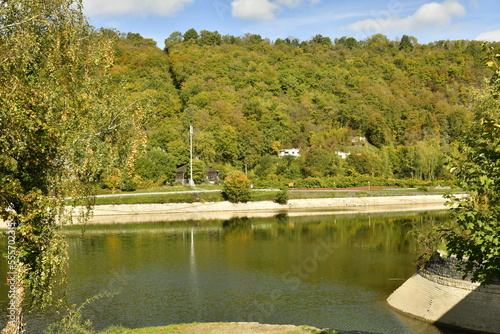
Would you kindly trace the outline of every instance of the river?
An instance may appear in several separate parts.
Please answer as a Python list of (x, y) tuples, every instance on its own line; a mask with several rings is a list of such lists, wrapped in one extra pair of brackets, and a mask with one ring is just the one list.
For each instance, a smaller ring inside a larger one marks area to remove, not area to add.
[[(63, 229), (69, 244), (70, 263), (65, 297), (69, 303), (79, 305), (90, 297), (101, 296), (83, 308), (82, 315), (92, 321), (96, 330), (116, 325), (133, 328), (195, 322), (225, 322), (254, 321), (263, 323), (304, 325), (341, 330), (354, 330), (388, 334), (417, 333), (435, 334), (452, 333), (429, 324), (402, 316), (389, 308), (385, 301), (389, 295), (416, 271), (415, 261), (417, 244), (411, 231), (421, 231), (438, 222), (448, 219), (447, 212), (419, 213), (358, 214), (293, 217), (282, 215), (271, 218), (242, 218), (238, 219), (87, 226), (83, 235), (80, 227), (70, 227)], [(27, 314), (28, 333), (38, 333), (57, 317), (55, 310)], [(3, 284), (0, 289), (3, 324), (5, 322), (7, 289)], [(6, 273), (5, 261), (1, 261), (1, 272)], [(1, 238), (2, 248), (7, 241)]]

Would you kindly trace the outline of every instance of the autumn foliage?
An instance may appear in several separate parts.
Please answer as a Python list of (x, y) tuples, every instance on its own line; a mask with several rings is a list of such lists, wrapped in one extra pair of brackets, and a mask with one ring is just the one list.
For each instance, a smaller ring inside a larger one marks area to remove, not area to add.
[(248, 202), (251, 198), (251, 190), (250, 186), (251, 182), (247, 176), (243, 172), (239, 171), (230, 171), (227, 175), (224, 181), (223, 195), (225, 199), (233, 203), (244, 202)]

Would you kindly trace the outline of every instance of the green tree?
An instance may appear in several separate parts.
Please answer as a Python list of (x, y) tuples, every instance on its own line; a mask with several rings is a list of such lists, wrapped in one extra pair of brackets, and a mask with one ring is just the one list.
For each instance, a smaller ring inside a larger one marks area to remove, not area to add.
[(255, 168), (255, 173), (259, 178), (263, 178), (267, 177), (267, 175), (276, 173), (277, 166), (279, 161), (277, 156), (265, 155), (261, 157), (259, 162)]
[(353, 49), (359, 47), (359, 43), (355, 38), (351, 37), (344, 36), (339, 39), (339, 38), (334, 39), (335, 45), (343, 45), (350, 49)]
[(285, 156), (280, 158), (278, 163), (276, 167), (276, 173), (288, 179), (297, 179), (301, 177), (301, 170), (300, 166), (299, 161), (297, 157), (291, 156)]
[(259, 44), (265, 40), (260, 36), (262, 35), (256, 34), (247, 33), (242, 37), (242, 41), (250, 45), (255, 44)]
[(23, 300), (28, 297), (33, 306), (46, 306), (57, 300), (54, 287), (63, 279), (67, 253), (64, 239), (58, 232), (58, 224), (70, 221), (71, 217), (63, 214), (66, 196), (72, 197), (74, 204), (92, 205), (91, 188), (103, 170), (133, 166), (134, 154), (137, 150), (139, 137), (135, 137), (143, 111), (141, 102), (132, 102), (123, 96), (117, 96), (117, 87), (106, 73), (113, 59), (112, 41), (89, 26), (82, 12), (81, 1), (65, 0), (35, 1), (13, 0), (1, 2), (0, 11), (0, 163), (0, 211), (2, 219), (10, 222), (10, 233), (16, 240), (15, 249), (10, 255), (11, 272), (16, 272), (16, 292), (10, 301), (16, 306), (16, 319), (7, 323), (4, 333), (18, 333), (22, 331)]
[(168, 126), (169, 125), (164, 125), (159, 127), (150, 133), (148, 140), (148, 147), (156, 147), (160, 148), (164, 150), (168, 150), (169, 143), (174, 141), (179, 138), (179, 135), (172, 125)]
[(223, 127), (216, 133), (215, 138), (215, 149), (218, 160), (223, 162), (234, 163), (238, 158), (237, 135), (235, 128), (229, 125)]
[(134, 33), (128, 32), (126, 38), (129, 40), (133, 42), (136, 46), (147, 45), (152, 46), (156, 46), (156, 42), (153, 39), (149, 38), (145, 38), (138, 33)]
[(170, 50), (174, 45), (179, 43), (183, 41), (184, 37), (181, 32), (177, 31), (176, 31), (172, 33), (171, 33), (167, 39), (166, 38), (164, 42), (165, 46), (164, 51), (169, 52)]
[(449, 196), (455, 205), (450, 210), (452, 216), (457, 224), (457, 228), (446, 231), (447, 250), (460, 260), (460, 269), (466, 274), (471, 274), (472, 280), (487, 284), (491, 283), (495, 277), (500, 277), (500, 137), (500, 102), (499, 98), (500, 86), (497, 80), (500, 70), (499, 64), (494, 60), (494, 67), (495, 72), (492, 78), (490, 92), (480, 95), (477, 99), (477, 120), (462, 141), (459, 147), (461, 155), (455, 163), (454, 171), (460, 187), (467, 191), (469, 196), (459, 197)]
[(221, 45), (222, 43), (222, 38), (220, 34), (216, 31), (213, 32), (205, 30), (201, 30), (199, 36), (198, 44), (203, 45), (208, 45), (212, 46)]
[(321, 148), (314, 148), (305, 154), (304, 158), (303, 169), (304, 174), (306, 177), (310, 176), (314, 177), (333, 176), (337, 175), (340, 171), (339, 164), (340, 166), (340, 159), (335, 153), (330, 150), (325, 149)]
[(201, 160), (207, 162), (205, 163), (210, 163), (215, 161), (216, 151), (215, 146), (215, 141), (213, 132), (203, 131), (199, 131), (201, 132), (197, 132), (194, 141), (194, 152), (197, 157)]
[(223, 191), (223, 195), (225, 199), (233, 203), (244, 202), (248, 202), (251, 198), (251, 190), (250, 186), (251, 182), (245, 173), (238, 171), (230, 171), (226, 176), (224, 180)]
[(457, 205), (449, 211), (459, 227), (450, 231), (446, 236), (448, 251), (458, 257), (462, 261), (460, 266), (464, 273), (471, 273), (473, 281), (478, 281), (484, 284), (492, 283), (493, 278), (500, 277), (500, 144), (500, 118), (494, 119), (484, 119), (481, 124), (476, 124), (475, 133), (471, 133), (460, 147), (463, 157), (459, 160), (457, 169), (455, 171), (460, 187), (467, 191), (470, 195), (460, 198), (451, 196), (452, 201)]
[(137, 174), (144, 180), (149, 180), (154, 182), (157, 184), (162, 185), (166, 183), (173, 183), (175, 179), (176, 166), (174, 157), (169, 154), (159, 147), (154, 147), (139, 157), (135, 163), (135, 169)]
[(373, 166), (372, 162), (367, 154), (361, 153), (359, 154), (353, 154), (349, 155), (346, 159), (348, 166), (347, 166), (350, 171), (353, 172), (353, 171), (362, 175), (371, 175), (371, 174), (373, 170)]
[(386, 124), (384, 119), (381, 115), (377, 113), (373, 113), (368, 121), (366, 125), (366, 131), (365, 135), (369, 143), (379, 148), (391, 142), (388, 126)]
[[(205, 177), (207, 173), (204, 162), (198, 159), (194, 159), (192, 163), (193, 167), (193, 180), (195, 184), (201, 184), (205, 182)], [(186, 178), (190, 178), (190, 166), (188, 163), (187, 167), (188, 166), (186, 173)]]
[(390, 42), (386, 36), (382, 34), (378, 33), (379, 34), (375, 34), (368, 38), (364, 41), (364, 45), (370, 49), (377, 52), (384, 53), (385, 53), (386, 49), (390, 47)]
[(399, 46), (399, 50), (410, 51), (414, 50), (413, 49), (413, 44), (410, 37), (407, 35), (403, 35), (400, 42)]
[(393, 160), (394, 172), (395, 176), (400, 179), (411, 178), (415, 178), (416, 171), (417, 158), (417, 154), (415, 146), (399, 146), (395, 148), (395, 156)]
[(432, 139), (417, 142), (415, 148), (416, 152), (415, 161), (415, 168), (416, 174), (420, 179), (429, 181), (437, 179), (442, 174), (443, 162), (443, 153), (442, 149), (439, 145), (438, 138), (432, 138)]
[(312, 44), (313, 43), (314, 43), (326, 45), (331, 45), (332, 43), (331, 39), (329, 37), (325, 37), (320, 34), (316, 35), (311, 39)]
[(197, 31), (193, 28), (191, 28), (185, 32), (183, 36), (184, 40), (184, 41), (195, 40), (193, 41), (198, 41), (199, 37), (199, 35)]

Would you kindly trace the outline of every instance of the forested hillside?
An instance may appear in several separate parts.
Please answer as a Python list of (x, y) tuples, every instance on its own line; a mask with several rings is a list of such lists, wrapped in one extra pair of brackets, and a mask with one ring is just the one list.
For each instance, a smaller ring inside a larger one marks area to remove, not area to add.
[[(108, 31), (116, 36), (116, 60), (112, 72), (118, 81), (125, 81), (130, 95), (140, 99), (148, 99), (150, 107), (146, 128), (148, 139), (136, 164), (136, 182), (173, 183), (176, 167), (187, 163), (189, 156), (189, 125), (194, 127), (194, 155), (197, 159), (195, 167), (211, 166), (224, 172), (233, 169), (246, 170), (255, 183), (273, 182), (283, 184), (304, 179), (362, 175), (393, 179), (446, 180), (450, 178), (445, 165), (446, 157), (456, 149), (456, 142), (473, 118), (473, 92), (485, 85), (491, 74), (485, 65), (488, 56), (487, 48), (498, 48), (498, 44), (487, 44), (476, 41), (439, 41), (428, 44), (418, 44), (414, 37), (405, 36), (399, 41), (391, 41), (380, 34), (361, 41), (344, 37), (334, 40), (318, 35), (305, 43), (292, 39), (270, 41), (252, 33), (241, 37), (222, 36), (216, 32), (190, 30), (184, 33), (178, 32), (170, 34), (163, 51), (153, 41), (132, 33), (126, 35)], [(279, 149), (299, 148), (301, 157), (278, 158)], [(343, 160), (337, 152), (352, 153)]]

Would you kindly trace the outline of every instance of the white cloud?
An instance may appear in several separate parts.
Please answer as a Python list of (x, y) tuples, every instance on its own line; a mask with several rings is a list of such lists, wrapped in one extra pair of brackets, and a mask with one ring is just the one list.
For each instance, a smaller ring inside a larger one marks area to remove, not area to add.
[(276, 2), (279, 4), (286, 5), (286, 6), (294, 8), (299, 6), (302, 2), (302, 0), (277, 0)]
[(476, 40), (487, 41), (500, 41), (500, 29), (497, 30), (489, 31), (481, 33), (481, 34), (476, 37)]
[(435, 2), (423, 5), (417, 11), (412, 17), (407, 18), (410, 26), (413, 26), (413, 28), (424, 28), (428, 25), (450, 25), (453, 16), (464, 16), (466, 13), (465, 7), (455, 0), (448, 0), (440, 4)]
[[(275, 12), (278, 11), (284, 7), (296, 8), (303, 4), (304, 0), (276, 0), (273, 2), (269, 0), (233, 0), (231, 4), (232, 8), (232, 15), (235, 17), (252, 20), (271, 20), (275, 18)], [(321, 0), (308, 0), (313, 5), (318, 4)]]
[(274, 12), (280, 7), (278, 5), (267, 0), (236, 0), (231, 3), (232, 9), (232, 16), (240, 18), (254, 20), (270, 20), (275, 18)]
[(149, 14), (161, 16), (167, 16), (172, 15), (181, 10), (187, 5), (195, 1), (196, 0), (83, 0), (86, 15), (106, 15), (115, 16), (127, 14), (138, 15), (149, 15)]
[(389, 31), (403, 31), (420, 30), (434, 26), (448, 26), (451, 24), (453, 17), (460, 16), (464, 16), (466, 13), (465, 7), (456, 0), (447, 0), (441, 3), (433, 2), (422, 5), (414, 14), (404, 18), (399, 17), (396, 12), (389, 16), (385, 15), (378, 17), (374, 16), (374, 18), (356, 22), (347, 26), (351, 31), (373, 33)]

